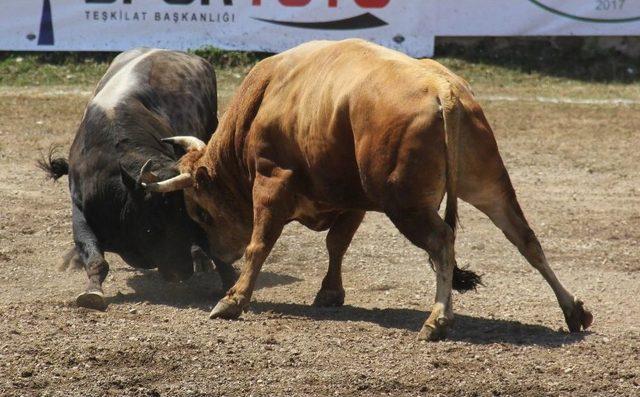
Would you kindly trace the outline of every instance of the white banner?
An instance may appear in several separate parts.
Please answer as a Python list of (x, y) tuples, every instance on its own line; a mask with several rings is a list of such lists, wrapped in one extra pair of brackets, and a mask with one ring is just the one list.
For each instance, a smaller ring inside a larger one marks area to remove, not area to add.
[(640, 0), (454, 0), (450, 1), (437, 1), (433, 10), (437, 18), (434, 30), (436, 36), (565, 36), (569, 35), (590, 36), (627, 36), (640, 35)]
[(435, 36), (602, 35), (640, 35), (640, 0), (332, 0), (0, 0), (0, 50), (54, 51), (59, 50), (86, 51), (119, 51), (138, 46), (159, 47), (184, 50), (212, 46), (224, 49), (278, 52), (312, 39), (338, 39), (350, 37), (361, 37), (415, 56), (432, 56)]
[(0, 49), (45, 51), (52, 50), (99, 50), (120, 51), (136, 46), (147, 46), (187, 50), (209, 45), (225, 49), (278, 52), (313, 39), (338, 39), (352, 37), (360, 37), (416, 55), (427, 55), (433, 52), (433, 38), (424, 36), (424, 11), (421, 0), (0, 0)]

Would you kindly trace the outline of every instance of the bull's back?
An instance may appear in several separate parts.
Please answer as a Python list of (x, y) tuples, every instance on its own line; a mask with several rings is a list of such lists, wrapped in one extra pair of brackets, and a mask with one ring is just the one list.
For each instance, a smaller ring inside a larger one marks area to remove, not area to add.
[[(270, 82), (257, 117), (258, 124), (276, 124), (281, 134), (266, 137), (274, 145), (287, 145), (287, 160), (305, 176), (304, 185), (317, 200), (378, 208), (376, 198), (398, 163), (398, 156), (417, 155), (405, 146), (409, 140), (418, 145), (423, 157), (432, 153), (435, 157), (434, 172), (440, 172), (444, 159), (442, 155), (442, 129), (429, 130), (432, 124), (442, 124), (442, 120), (433, 118), (438, 113), (437, 92), (437, 81), (430, 81), (431, 76), (418, 61), (399, 53), (359, 40), (347, 40), (340, 42), (312, 42), (274, 57), (264, 66), (272, 69)], [(419, 137), (410, 135), (420, 133), (432, 135)], [(437, 150), (425, 151), (425, 146), (431, 146)]]
[(117, 56), (97, 86), (90, 103), (99, 107), (113, 117), (118, 117), (118, 111), (126, 111), (127, 104), (133, 101), (142, 102), (148, 110), (166, 118), (172, 129), (179, 135), (193, 135), (206, 141), (217, 126), (217, 97), (215, 73), (210, 64), (200, 57), (180, 52), (146, 48), (139, 48), (127, 51)]

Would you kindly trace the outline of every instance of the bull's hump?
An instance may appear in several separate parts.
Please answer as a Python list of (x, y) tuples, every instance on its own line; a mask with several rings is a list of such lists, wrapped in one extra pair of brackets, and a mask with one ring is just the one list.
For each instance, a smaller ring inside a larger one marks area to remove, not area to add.
[(130, 92), (136, 89), (141, 81), (139, 73), (136, 72), (136, 66), (145, 59), (161, 50), (156, 49), (145, 52), (140, 55), (129, 60), (127, 64), (120, 69), (115, 75), (113, 75), (100, 91), (92, 98), (92, 103), (98, 106), (108, 113), (112, 110), (124, 99), (128, 96)]

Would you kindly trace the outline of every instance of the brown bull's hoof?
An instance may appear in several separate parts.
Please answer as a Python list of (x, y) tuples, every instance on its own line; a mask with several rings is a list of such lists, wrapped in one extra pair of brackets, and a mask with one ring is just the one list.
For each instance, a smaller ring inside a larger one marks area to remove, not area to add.
[(243, 311), (244, 307), (240, 304), (233, 300), (225, 297), (219, 301), (210, 314), (210, 319), (214, 319), (218, 318), (225, 319), (236, 319), (240, 316)]
[(584, 303), (580, 300), (576, 298), (573, 309), (568, 313), (565, 312), (565, 319), (568, 326), (570, 332), (578, 332), (582, 329), (586, 330), (586, 329), (590, 327), (593, 321), (593, 316), (590, 311), (586, 310), (584, 307)]
[(418, 335), (418, 340), (425, 341), (439, 341), (445, 339), (446, 337), (449, 326), (449, 322), (445, 319), (439, 319), (436, 325), (433, 325), (425, 323), (422, 328)]
[(78, 306), (94, 310), (105, 311), (107, 307), (107, 304), (101, 291), (85, 291), (76, 298), (76, 302)]
[(344, 304), (345, 294), (344, 290), (327, 290), (321, 289), (317, 294), (313, 302), (313, 306), (320, 307), (339, 307)]

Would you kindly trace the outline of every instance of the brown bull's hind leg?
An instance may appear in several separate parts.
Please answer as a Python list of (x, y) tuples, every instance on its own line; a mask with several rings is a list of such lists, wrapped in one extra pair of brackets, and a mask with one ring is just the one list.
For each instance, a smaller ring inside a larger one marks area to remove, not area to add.
[(427, 251), (434, 265), (437, 275), (437, 285), (436, 298), (429, 317), (425, 322), (419, 334), (418, 339), (433, 341), (443, 339), (446, 335), (448, 329), (454, 322), (451, 297), (453, 272), (455, 266), (454, 249), (454, 234), (451, 228), (440, 218), (435, 209), (426, 209), (417, 211), (392, 211), (386, 213), (399, 230), (415, 245)]
[(248, 307), (260, 269), (281, 233), (287, 221), (290, 217), (293, 207), (293, 195), (287, 185), (291, 171), (274, 170), (269, 177), (258, 174), (254, 183), (253, 195), (254, 207), (254, 220), (251, 240), (245, 251), (244, 262), (240, 276), (236, 283), (218, 303), (211, 312), (210, 318), (234, 319), (239, 317), (244, 310)]
[(365, 213), (364, 211), (350, 211), (344, 213), (339, 216), (331, 227), (326, 238), (326, 244), (329, 255), (329, 265), (327, 273), (323, 279), (321, 288), (315, 298), (313, 305), (323, 307), (330, 307), (343, 306), (345, 294), (342, 284), (341, 266), (343, 258), (349, 246), (356, 231), (361, 223)]
[(583, 307), (583, 302), (573, 296), (558, 279), (548, 263), (542, 248), (535, 234), (530, 228), (518, 203), (508, 178), (501, 178), (502, 185), (494, 187), (491, 200), (486, 200), (474, 202), (473, 196), (471, 199), (464, 198), (487, 215), (497, 227), (501, 229), (509, 241), (513, 243), (532, 266), (543, 276), (554, 292), (565, 317), (570, 332), (577, 332), (590, 326), (593, 319), (591, 313)]

